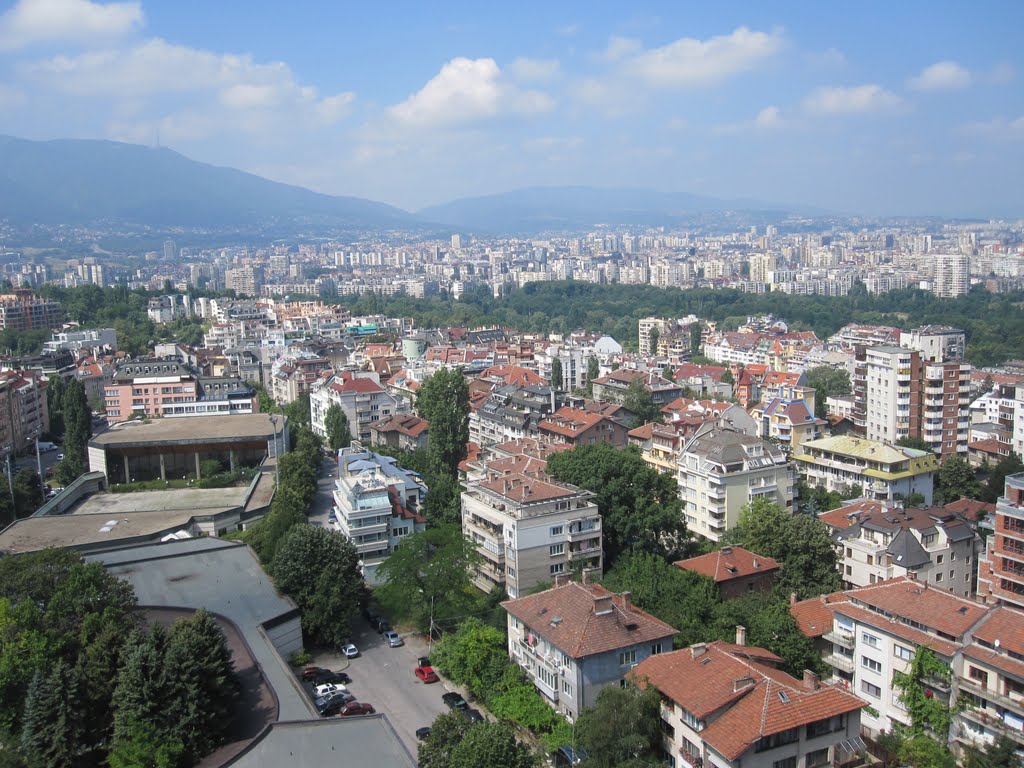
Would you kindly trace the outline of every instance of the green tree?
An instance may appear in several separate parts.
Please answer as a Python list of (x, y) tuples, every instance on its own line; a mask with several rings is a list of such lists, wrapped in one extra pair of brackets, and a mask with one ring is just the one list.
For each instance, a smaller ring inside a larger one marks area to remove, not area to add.
[(462, 486), (447, 474), (438, 473), (428, 484), (428, 491), (423, 501), (422, 513), (430, 526), (437, 526), (461, 523), (461, 498)]
[(410, 619), (423, 629), (429, 629), (432, 615), (435, 625), (446, 626), (455, 624), (467, 611), (467, 607), (471, 602), (471, 585), (472, 571), (482, 560), (472, 542), (465, 537), (459, 525), (447, 525), (433, 528), (406, 537), (401, 545), (378, 567), (377, 576), (383, 583), (375, 590), (381, 601), (396, 616)]
[(483, 698), (496, 689), (508, 665), (508, 655), (506, 638), (503, 632), (485, 624), (475, 617), (470, 617), (461, 624), (456, 632), (445, 635), (434, 647), (431, 653), (432, 662), (446, 677), (457, 684), (466, 686), (470, 693), (479, 698)]
[(852, 390), (848, 371), (827, 366), (820, 366), (806, 371), (806, 385), (815, 389), (815, 415), (819, 418), (827, 418), (827, 407), (826, 402), (828, 398), (843, 395), (849, 394)]
[(805, 669), (823, 673), (828, 672), (814, 643), (803, 634), (790, 613), (788, 600), (757, 595), (722, 601), (715, 606), (708, 630), (708, 640), (734, 641), (737, 626), (747, 627), (747, 644), (765, 648), (782, 657), (784, 670), (799, 678)]
[(658, 327), (653, 327), (649, 330), (648, 337), (648, 348), (651, 355), (657, 355), (658, 344), (660, 337), (660, 331)]
[(948, 504), (962, 498), (976, 498), (981, 489), (976, 479), (975, 473), (966, 458), (956, 455), (950, 457), (943, 461), (936, 476), (934, 499), (936, 505)]
[(536, 768), (539, 764), (538, 758), (528, 746), (519, 743), (511, 726), (507, 723), (483, 722), (469, 729), (461, 741), (457, 742), (452, 748), (448, 765), (452, 768)]
[(587, 361), (587, 374), (586, 393), (588, 397), (593, 397), (593, 381), (598, 378), (600, 374), (599, 361), (596, 356), (590, 356)]
[(1024, 761), (1017, 754), (1017, 745), (1010, 737), (1000, 734), (993, 743), (984, 748), (969, 746), (965, 749), (965, 768), (1024, 768)]
[(563, 370), (560, 358), (555, 357), (552, 362), (551, 387), (556, 390), (563, 390)]
[(642, 552), (627, 552), (618, 559), (614, 567), (606, 573), (601, 583), (614, 592), (630, 591), (633, 600), (639, 607), (679, 630), (676, 640), (677, 647), (687, 646), (710, 639), (708, 631), (718, 599), (717, 588), (711, 579), (673, 565), (663, 558), (656, 555)]
[(430, 734), (418, 745), (418, 765), (422, 768), (450, 768), (451, 753), (456, 746), (462, 742), (473, 725), (462, 713), (452, 711), (439, 716), (432, 722)]
[(939, 659), (928, 646), (921, 646), (916, 650), (909, 672), (894, 672), (893, 677), (893, 686), (899, 693), (899, 697), (911, 720), (908, 732), (910, 736), (931, 736), (945, 743), (955, 710), (940, 698), (935, 696), (930, 685), (936, 683), (948, 688), (952, 675), (949, 665)]
[(946, 745), (924, 734), (917, 734), (903, 740), (897, 753), (900, 763), (911, 768), (955, 768), (956, 761)]
[(268, 569), (277, 587), (294, 600), (301, 610), (303, 631), (317, 642), (338, 647), (352, 638), (352, 624), (365, 598), (365, 587), (356, 548), (348, 538), (321, 527), (300, 523), (292, 527), (283, 538)]
[(79, 680), (75, 670), (59, 659), (47, 675), (38, 670), (33, 678), (26, 697), (24, 721), (21, 734), (21, 749), (33, 765), (48, 768), (58, 768), (79, 763), (83, 756), (81, 704)]
[(158, 732), (157, 727), (145, 722), (134, 722), (122, 738), (114, 742), (108, 760), (109, 768), (138, 768), (143, 765), (149, 768), (177, 768), (183, 764), (184, 745), (179, 740), (169, 740)]
[(580, 447), (554, 455), (548, 461), (548, 472), (557, 479), (592, 491), (601, 514), (605, 567), (610, 569), (621, 554), (630, 549), (636, 549), (669, 558), (684, 554), (689, 542), (676, 482), (673, 476), (660, 473), (645, 463), (637, 447), (619, 449), (604, 443)]
[(721, 382), (730, 385), (735, 383), (735, 378), (730, 370), (726, 370), (721, 377)]
[(434, 373), (424, 381), (417, 396), (416, 406), (419, 413), (430, 425), (428, 450), (453, 478), (457, 475), (459, 462), (465, 457), (469, 434), (469, 395), (468, 384), (461, 369), (449, 369), (443, 368)]
[(990, 503), (994, 503), (1005, 493), (1005, 478), (1010, 475), (1024, 472), (1024, 463), (1019, 455), (1015, 453), (1011, 453), (1001, 459), (992, 470), (980, 494), (981, 500)]
[(630, 383), (624, 398), (623, 407), (634, 415), (634, 424), (640, 425), (651, 422), (662, 423), (663, 419), (659, 406), (654, 403), (652, 396), (644, 384), (644, 377), (638, 376)]
[(63, 402), (65, 388), (68, 378), (61, 376), (52, 376), (47, 383), (47, 403), (49, 419), (49, 431), (52, 436), (60, 437), (64, 435)]
[(587, 765), (596, 768), (617, 768), (627, 764), (633, 766), (645, 765), (656, 766), (660, 764), (660, 752), (662, 739), (660, 727), (660, 693), (652, 686), (641, 688), (630, 685), (626, 687), (610, 686), (603, 688), (599, 693), (594, 707), (581, 711), (576, 730), (578, 743), (582, 745), (588, 754)]
[(280, 413), (281, 409), (274, 400), (270, 393), (262, 383), (251, 381), (246, 382), (257, 391), (258, 400), (259, 413)]
[(776, 559), (782, 564), (775, 585), (784, 594), (795, 592), (802, 599), (841, 589), (841, 581), (837, 568), (837, 556), (825, 525), (817, 519), (804, 515), (794, 515), (769, 499), (759, 498), (742, 508), (737, 525), (726, 533), (725, 543), (741, 546), (758, 554)]
[(336, 403), (332, 403), (326, 412), (324, 418), (324, 423), (329, 448), (333, 452), (350, 445), (352, 441), (352, 437), (347, 416), (342, 408)]
[(57, 465), (55, 476), (62, 485), (68, 485), (85, 471), (85, 458), (87, 442), (91, 434), (91, 416), (84, 387), (76, 378), (70, 378), (64, 386), (62, 401), (62, 415), (65, 429), (64, 440), (64, 459)]

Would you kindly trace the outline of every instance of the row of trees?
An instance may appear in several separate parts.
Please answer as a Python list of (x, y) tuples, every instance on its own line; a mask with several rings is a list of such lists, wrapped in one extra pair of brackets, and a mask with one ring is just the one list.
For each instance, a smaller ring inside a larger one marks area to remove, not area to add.
[(62, 485), (68, 485), (85, 471), (87, 444), (92, 434), (92, 415), (83, 384), (77, 378), (58, 376), (50, 379), (47, 390), (47, 401), (50, 417), (50, 431), (52, 435), (63, 438), (64, 459), (55, 468), (55, 479)]
[(168, 631), (157, 625), (146, 631), (141, 626), (132, 587), (109, 574), (100, 563), (85, 564), (78, 555), (64, 550), (48, 550), (0, 560), (0, 746), (6, 766), (100, 766), (159, 765), (171, 768), (193, 764), (224, 741), (232, 722), (237, 688), (225, 637), (215, 622), (203, 612), (179, 621)]

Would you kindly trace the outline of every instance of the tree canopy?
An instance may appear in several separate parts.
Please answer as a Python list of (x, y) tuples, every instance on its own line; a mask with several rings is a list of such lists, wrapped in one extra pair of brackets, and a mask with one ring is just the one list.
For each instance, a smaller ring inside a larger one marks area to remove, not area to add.
[(417, 394), (416, 408), (420, 416), (429, 423), (429, 435), (428, 450), (453, 478), (457, 475), (459, 462), (465, 457), (469, 436), (469, 394), (468, 383), (461, 370), (442, 368), (426, 379)]
[(634, 424), (644, 424), (652, 422), (662, 423), (664, 419), (659, 406), (654, 402), (651, 394), (644, 385), (643, 377), (638, 377), (629, 384), (623, 403), (623, 407), (634, 415)]
[(612, 567), (620, 555), (632, 548), (669, 558), (678, 556), (687, 549), (688, 538), (675, 478), (658, 472), (644, 462), (639, 450), (634, 447), (619, 449), (604, 443), (598, 443), (555, 454), (548, 461), (547, 470), (554, 478), (592, 491), (601, 514), (605, 569)]
[(807, 386), (815, 388), (815, 415), (819, 418), (826, 418), (828, 413), (826, 402), (828, 398), (849, 394), (852, 390), (848, 371), (827, 366), (821, 366), (810, 369), (806, 373)]
[(587, 765), (596, 768), (618, 768), (625, 765), (654, 767), (661, 765), (660, 694), (652, 685), (644, 688), (629, 685), (625, 687), (608, 686), (599, 691), (594, 708), (581, 711), (576, 730), (577, 741), (588, 753)]
[(327, 410), (324, 417), (324, 423), (328, 446), (333, 453), (351, 444), (352, 438), (350, 427), (347, 416), (339, 404), (333, 402)]

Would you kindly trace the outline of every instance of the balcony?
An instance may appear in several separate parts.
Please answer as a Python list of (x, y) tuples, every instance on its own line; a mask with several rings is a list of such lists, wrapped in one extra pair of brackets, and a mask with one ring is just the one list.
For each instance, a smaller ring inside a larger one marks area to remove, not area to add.
[(960, 716), (981, 724), (997, 733), (1006, 735), (1013, 739), (1019, 744), (1024, 745), (1024, 731), (1018, 727), (1011, 725), (987, 708), (983, 709), (968, 707), (961, 711)]
[(843, 654), (837, 653), (833, 653), (824, 658), (825, 663), (834, 668), (843, 672), (850, 673), (854, 672), (855, 666), (854, 659)]
[(571, 542), (576, 542), (593, 537), (601, 533), (600, 521), (596, 521), (584, 527), (583, 525), (572, 524), (568, 527), (568, 540)]
[(958, 677), (958, 686), (961, 691), (965, 691), (985, 699), (1002, 707), (1010, 709), (1020, 716), (1024, 716), (1024, 694), (1010, 693), (1002, 693), (986, 688), (972, 678)]
[(855, 644), (855, 638), (853, 634), (834, 629), (822, 636), (824, 639), (836, 645), (847, 648), (854, 648)]

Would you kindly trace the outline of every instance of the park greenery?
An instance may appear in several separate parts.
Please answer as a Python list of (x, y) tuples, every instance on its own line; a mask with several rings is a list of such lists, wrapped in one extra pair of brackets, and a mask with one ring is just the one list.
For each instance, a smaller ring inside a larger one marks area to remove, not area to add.
[(458, 711), (439, 715), (432, 724), (430, 734), (418, 747), (418, 765), (422, 768), (536, 768), (539, 764), (538, 758), (529, 747), (517, 741), (515, 732), (508, 723), (500, 722), (473, 723)]
[(4, 527), (14, 521), (28, 516), (35, 512), (42, 504), (44, 500), (42, 481), (34, 469), (24, 468), (12, 474), (12, 484), (8, 486), (7, 475), (0, 471), (0, 528)]
[(237, 687), (223, 632), (209, 616), (202, 611), (178, 621), (169, 631), (158, 625), (144, 630), (131, 586), (109, 574), (100, 563), (85, 563), (77, 554), (64, 550), (46, 550), (0, 560), (0, 746), (6, 766), (31, 767), (160, 765), (169, 768), (192, 765), (223, 742), (233, 721)]
[(58, 483), (64, 486), (68, 485), (85, 472), (87, 444), (92, 432), (92, 416), (83, 384), (75, 377), (52, 377), (48, 384), (47, 397), (50, 416), (50, 431), (52, 435), (63, 438), (64, 458), (56, 467), (54, 476)]

